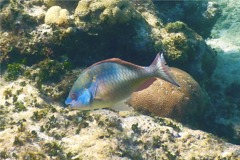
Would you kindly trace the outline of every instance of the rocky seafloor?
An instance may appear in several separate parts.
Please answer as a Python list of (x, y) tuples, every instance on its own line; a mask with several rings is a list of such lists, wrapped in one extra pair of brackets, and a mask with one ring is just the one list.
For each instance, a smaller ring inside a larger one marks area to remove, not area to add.
[(20, 78), (13, 82), (5, 82), (1, 79), (1, 88), (0, 95), (1, 101), (0, 105), (1, 109), (0, 115), (1, 125), (0, 139), (1, 147), (0, 155), (2, 159), (237, 159), (240, 155), (240, 147), (229, 143), (211, 134), (198, 130), (193, 130), (183, 126), (182, 124), (167, 118), (143, 115), (134, 111), (115, 111), (103, 109), (92, 111), (65, 110), (64, 106), (51, 100), (39, 93), (38, 89), (33, 85), (34, 83), (24, 78)]
[[(237, 29), (239, 5), (237, 1), (192, 1), (163, 1), (93, 0), (67, 1), (45, 0), (21, 1), (12, 0), (8, 1), (0, 1), (0, 45), (1, 49), (0, 56), (0, 159), (130, 159), (240, 159), (239, 104), (239, 64), (239, 33)], [(149, 65), (158, 51), (163, 51), (168, 64), (179, 69), (172, 69), (182, 87), (178, 88), (165, 83), (160, 80), (156, 81), (148, 88), (138, 93), (144, 98), (132, 97), (133, 102), (131, 111), (116, 111), (109, 109), (102, 109), (91, 111), (72, 110), (66, 107), (63, 103), (73, 83), (84, 68), (100, 60), (112, 57), (117, 57), (141, 65)]]

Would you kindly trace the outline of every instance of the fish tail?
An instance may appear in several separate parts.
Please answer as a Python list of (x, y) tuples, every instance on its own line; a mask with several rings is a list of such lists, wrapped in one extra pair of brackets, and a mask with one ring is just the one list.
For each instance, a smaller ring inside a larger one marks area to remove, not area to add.
[(166, 63), (165, 59), (164, 58), (163, 53), (159, 54), (159, 52), (156, 57), (152, 63), (149, 67), (151, 71), (153, 74), (153, 76), (160, 78), (166, 81), (179, 87), (180, 87), (172, 73), (171, 74), (170, 69)]

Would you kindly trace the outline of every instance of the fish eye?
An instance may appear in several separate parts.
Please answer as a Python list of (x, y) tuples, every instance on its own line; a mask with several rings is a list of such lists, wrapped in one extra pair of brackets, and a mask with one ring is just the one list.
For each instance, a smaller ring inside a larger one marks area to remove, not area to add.
[(76, 92), (75, 94), (74, 92), (70, 94), (70, 97), (74, 100), (78, 99), (77, 98)]

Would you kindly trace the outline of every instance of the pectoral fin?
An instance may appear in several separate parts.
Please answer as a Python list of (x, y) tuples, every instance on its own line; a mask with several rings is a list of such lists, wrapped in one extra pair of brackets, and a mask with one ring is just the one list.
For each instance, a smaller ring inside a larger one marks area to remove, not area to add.
[(92, 81), (91, 85), (89, 89), (91, 92), (92, 98), (95, 100), (101, 100), (101, 98), (97, 96), (95, 95), (97, 95), (98, 87), (99, 83), (95, 80), (93, 80), (93, 83)]
[(99, 81), (96, 81), (92, 82), (90, 89), (92, 94), (92, 98), (95, 100), (100, 101), (106, 100), (106, 96), (105, 98), (101, 95), (100, 91), (101, 93), (101, 89), (100, 82)]

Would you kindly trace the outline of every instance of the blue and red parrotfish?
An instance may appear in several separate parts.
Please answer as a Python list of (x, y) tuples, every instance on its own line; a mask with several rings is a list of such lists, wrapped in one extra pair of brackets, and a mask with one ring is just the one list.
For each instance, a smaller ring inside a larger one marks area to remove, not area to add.
[(174, 85), (179, 86), (174, 77), (170, 72), (170, 70), (165, 61), (163, 54), (158, 54), (150, 66), (146, 67), (139, 66), (132, 63), (121, 60), (122, 59), (115, 58), (104, 60), (94, 64), (83, 71), (75, 82), (65, 102), (66, 105), (70, 105), (71, 108), (76, 108), (84, 110), (88, 110), (100, 108), (104, 108), (111, 107), (115, 104), (126, 99), (142, 84), (147, 80), (153, 77), (157, 77), (162, 79), (173, 84)]

